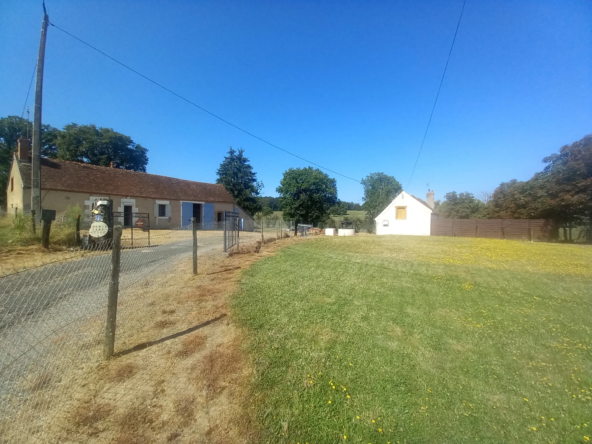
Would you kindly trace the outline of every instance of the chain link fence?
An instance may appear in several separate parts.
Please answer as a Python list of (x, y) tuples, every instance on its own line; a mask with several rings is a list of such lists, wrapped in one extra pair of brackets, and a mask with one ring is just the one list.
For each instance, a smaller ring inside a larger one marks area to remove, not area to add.
[[(113, 239), (84, 248), (77, 248), (51, 253), (27, 253), (28, 259), (24, 263), (18, 256), (3, 260), (0, 266), (0, 442), (20, 443), (46, 442), (67, 432), (63, 416), (75, 416), (81, 405), (92, 401), (80, 399), (79, 394), (90, 383), (86, 378), (88, 365), (100, 365), (104, 356), (108, 297), (112, 275)], [(153, 320), (137, 314), (150, 311), (149, 302), (158, 306), (158, 293), (164, 287), (174, 285), (165, 278), (189, 258), (193, 250), (192, 230), (151, 231), (150, 235), (137, 230), (132, 234), (130, 230), (123, 230), (121, 241), (119, 284), (114, 354), (118, 356), (138, 345), (158, 339), (151, 328)], [(222, 250), (222, 232), (199, 233), (199, 254)], [(91, 412), (80, 418), (77, 432), (94, 426), (93, 415), (100, 415), (100, 406), (89, 406)], [(174, 311), (174, 306), (168, 316), (167, 308), (161, 308), (154, 316), (162, 316), (160, 327), (166, 328)], [(114, 402), (126, 393), (124, 386), (108, 392)], [(191, 267), (187, 266), (186, 274), (191, 274)]]

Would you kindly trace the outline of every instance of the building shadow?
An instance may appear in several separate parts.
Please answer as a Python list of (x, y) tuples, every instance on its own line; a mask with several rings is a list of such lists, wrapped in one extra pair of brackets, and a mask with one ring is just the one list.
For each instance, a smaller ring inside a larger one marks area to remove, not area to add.
[(152, 341), (145, 342), (137, 345), (131, 348), (116, 353), (112, 356), (115, 358), (127, 355), (131, 353), (143, 350), (152, 346), (157, 345), (162, 343), (188, 334), (198, 330), (218, 321), (226, 317), (228, 314), (222, 314), (222, 315), (195, 326), (191, 327), (187, 329), (162, 338)]

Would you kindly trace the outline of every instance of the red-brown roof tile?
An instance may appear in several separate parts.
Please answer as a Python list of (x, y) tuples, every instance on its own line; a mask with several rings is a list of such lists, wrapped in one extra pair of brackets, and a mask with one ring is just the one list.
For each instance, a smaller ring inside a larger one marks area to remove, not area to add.
[[(208, 202), (235, 202), (223, 185), (191, 181), (115, 168), (111, 168), (75, 162), (42, 158), (41, 164), (41, 189), (46, 190), (52, 190), (87, 193), (95, 195), (110, 195), (151, 198), (169, 200)], [(24, 162), (20, 162), (19, 166), (24, 183), (30, 183), (30, 165)]]

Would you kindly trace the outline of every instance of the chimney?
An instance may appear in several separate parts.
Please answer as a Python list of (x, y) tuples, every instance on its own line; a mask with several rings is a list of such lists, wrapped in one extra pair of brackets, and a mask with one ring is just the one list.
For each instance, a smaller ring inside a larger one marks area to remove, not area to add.
[(30, 162), (31, 144), (31, 140), (22, 137), (18, 139), (18, 152), (17, 150), (18, 159), (25, 162)]
[(435, 206), (434, 201), (434, 191), (428, 189), (427, 198), (427, 205), (432, 209), (434, 209)]

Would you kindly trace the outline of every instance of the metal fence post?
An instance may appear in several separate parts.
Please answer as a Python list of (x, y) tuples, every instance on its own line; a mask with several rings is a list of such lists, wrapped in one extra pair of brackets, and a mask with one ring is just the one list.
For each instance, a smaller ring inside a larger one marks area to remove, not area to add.
[(111, 258), (111, 279), (109, 283), (109, 287), (107, 311), (107, 321), (105, 330), (104, 347), (104, 358), (108, 359), (112, 357), (114, 353), (114, 349), (116, 325), (117, 305), (119, 284), (120, 262), (122, 227), (116, 225), (113, 229), (112, 260)]
[(192, 224), (193, 244), (193, 274), (197, 276), (198, 268), (198, 254), (197, 247), (198, 249), (197, 240), (197, 225), (196, 218), (193, 217), (191, 220)]
[(223, 251), (226, 252), (227, 250), (227, 222), (226, 211), (224, 214), (223, 228), (224, 226), (223, 235), (223, 244), (224, 242)]

